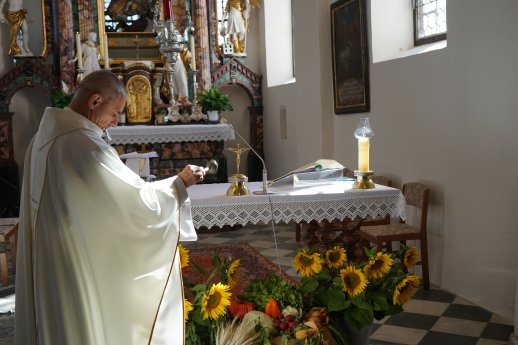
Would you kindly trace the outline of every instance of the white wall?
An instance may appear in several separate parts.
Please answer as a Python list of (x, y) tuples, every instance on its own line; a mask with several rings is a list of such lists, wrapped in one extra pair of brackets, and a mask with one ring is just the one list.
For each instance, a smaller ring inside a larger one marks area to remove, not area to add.
[[(448, 48), (428, 53), (370, 65), (371, 113), (334, 116), (331, 106), (332, 97), (331, 61), (328, 51), (330, 38), (329, 23), (329, 1), (294, 1), (294, 17), (296, 84), (267, 88), (264, 82), (265, 126), (265, 148), (271, 175), (275, 176), (329, 153), (344, 165), (354, 168), (357, 163), (356, 140), (352, 134), (361, 116), (369, 116), (376, 134), (371, 145), (371, 166), (376, 173), (391, 176), (398, 185), (407, 181), (421, 181), (432, 187), (429, 227), (431, 282), (481, 305), (507, 318), (513, 318), (517, 263), (518, 219), (515, 215), (517, 189), (518, 161), (516, 157), (518, 118), (518, 65), (517, 24), (518, 3), (513, 0), (486, 1), (478, 0), (448, 1)], [(286, 104), (288, 116), (288, 139), (279, 139), (278, 107)], [(329, 137), (332, 141), (331, 148), (327, 147)]]

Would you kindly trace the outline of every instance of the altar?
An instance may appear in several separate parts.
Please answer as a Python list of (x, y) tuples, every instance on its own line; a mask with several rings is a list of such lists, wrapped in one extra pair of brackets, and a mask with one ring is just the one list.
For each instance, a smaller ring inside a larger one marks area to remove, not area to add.
[(108, 129), (111, 145), (118, 151), (119, 155), (132, 152), (148, 152), (153, 151), (157, 152), (158, 157), (150, 159), (150, 173), (158, 178), (168, 177), (177, 174), (185, 165), (190, 164), (205, 166), (210, 159), (217, 160), (219, 169), (216, 175), (208, 175), (205, 182), (227, 182), (227, 169), (226, 158), (223, 153), (224, 141), (234, 139), (234, 132), (231, 127), (225, 124), (181, 124), (177, 125), (144, 125), (122, 126)]
[[(260, 223), (269, 224), (272, 220), (276, 223), (304, 222), (329, 220), (327, 221), (383, 216), (388, 214), (392, 217), (400, 217), (405, 220), (405, 201), (400, 189), (378, 185), (373, 189), (352, 189), (353, 181), (344, 179), (323, 184), (294, 188), (283, 187), (269, 190), (275, 194), (267, 195), (227, 196), (226, 191), (231, 184), (227, 183), (191, 186), (188, 191), (191, 202), (192, 217), (195, 228), (204, 226), (209, 228), (215, 226), (256, 224)], [(253, 192), (262, 190), (262, 182), (252, 182), (247, 184), (248, 188)]]

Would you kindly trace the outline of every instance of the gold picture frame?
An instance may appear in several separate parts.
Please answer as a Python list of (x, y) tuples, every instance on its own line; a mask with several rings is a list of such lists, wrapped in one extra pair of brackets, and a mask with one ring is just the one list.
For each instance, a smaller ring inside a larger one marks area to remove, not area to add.
[(97, 10), (99, 37), (99, 48), (101, 52), (105, 52), (105, 41), (103, 38), (106, 33), (109, 52), (110, 64), (117, 64), (122, 63), (125, 61), (151, 61), (154, 63), (162, 63), (163, 60), (156, 42), (156, 33), (152, 32), (106, 32), (105, 14), (104, 10), (105, 2), (109, 2), (109, 0), (97, 0)]

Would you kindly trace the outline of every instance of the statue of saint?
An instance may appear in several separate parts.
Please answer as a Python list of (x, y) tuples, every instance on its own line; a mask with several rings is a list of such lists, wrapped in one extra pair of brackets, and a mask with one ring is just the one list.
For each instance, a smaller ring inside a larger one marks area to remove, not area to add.
[(259, 6), (259, 0), (228, 0), (225, 8), (225, 12), (228, 16), (228, 21), (225, 33), (230, 36), (231, 42), (233, 45), (234, 54), (239, 55), (246, 55), (246, 38), (249, 26), (250, 11), (251, 7)]
[(188, 90), (188, 76), (187, 72), (191, 59), (191, 54), (188, 49), (185, 43), (176, 61), (175, 67), (174, 82), (174, 92), (176, 97), (179, 102), (183, 103), (188, 102), (189, 93)]
[(15, 56), (32, 56), (33, 54), (28, 46), (29, 37), (28, 26), (25, 17), (28, 11), (22, 7), (23, 3), (23, 0), (0, 0), (0, 22), (6, 22), (10, 27), (10, 45), (8, 54), (12, 57)]
[(89, 32), (87, 41), (83, 42), (81, 46), (82, 53), (82, 57), (84, 72), (84, 76), (85, 76), (94, 71), (101, 69), (99, 64), (98, 53), (97, 44), (96, 46), (97, 34), (94, 32)]

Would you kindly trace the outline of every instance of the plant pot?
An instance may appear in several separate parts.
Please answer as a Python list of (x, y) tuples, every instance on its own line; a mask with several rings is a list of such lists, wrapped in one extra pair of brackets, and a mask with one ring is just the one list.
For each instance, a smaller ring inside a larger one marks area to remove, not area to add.
[(208, 122), (213, 123), (218, 123), (220, 119), (219, 118), (219, 112), (217, 111), (207, 111), (208, 121)]
[(347, 337), (349, 345), (368, 345), (370, 336), (372, 329), (372, 324), (366, 325), (362, 329), (358, 330), (351, 325), (347, 320), (345, 316), (341, 313), (331, 313), (331, 322), (334, 327), (334, 329), (340, 333), (340, 337)]
[(357, 330), (353, 327), (347, 322), (344, 323), (346, 334), (347, 334), (349, 339), (350, 345), (367, 345), (369, 344), (369, 340), (372, 329), (372, 324), (365, 326), (361, 329)]

